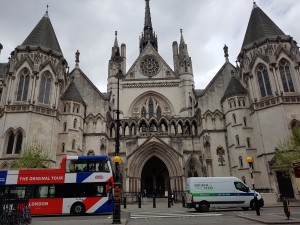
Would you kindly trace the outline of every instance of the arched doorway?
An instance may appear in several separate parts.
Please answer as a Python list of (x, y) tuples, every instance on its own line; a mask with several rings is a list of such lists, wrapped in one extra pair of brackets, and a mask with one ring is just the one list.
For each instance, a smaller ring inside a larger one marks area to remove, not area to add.
[(168, 170), (166, 166), (162, 160), (155, 156), (153, 156), (146, 162), (142, 170), (141, 179), (141, 190), (146, 189), (150, 196), (151, 195), (156, 194), (157, 197), (163, 197), (165, 196), (165, 192), (169, 190), (170, 188), (170, 179)]

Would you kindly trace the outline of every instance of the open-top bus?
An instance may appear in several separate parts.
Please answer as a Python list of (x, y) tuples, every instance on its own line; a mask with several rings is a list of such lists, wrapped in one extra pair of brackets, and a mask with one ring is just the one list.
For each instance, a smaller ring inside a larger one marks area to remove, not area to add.
[(28, 198), (32, 215), (66, 214), (79, 215), (86, 213), (105, 213), (112, 212), (113, 206), (112, 196), (113, 180), (113, 175), (112, 164), (108, 156), (67, 156), (62, 159), (60, 168), (56, 169), (31, 169), (9, 170), (0, 170), (0, 194), (6, 196), (15, 196), (21, 198)]

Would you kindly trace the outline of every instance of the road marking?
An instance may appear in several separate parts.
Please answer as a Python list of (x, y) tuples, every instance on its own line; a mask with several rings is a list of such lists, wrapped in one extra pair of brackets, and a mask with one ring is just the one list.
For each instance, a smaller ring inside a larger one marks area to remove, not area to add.
[(175, 213), (144, 213), (140, 214), (141, 213), (137, 214), (131, 214), (130, 217), (132, 219), (143, 219), (160, 218), (171, 218), (188, 217), (211, 217), (220, 216), (224, 214), (214, 213), (203, 213), (199, 214), (193, 213), (194, 214)]

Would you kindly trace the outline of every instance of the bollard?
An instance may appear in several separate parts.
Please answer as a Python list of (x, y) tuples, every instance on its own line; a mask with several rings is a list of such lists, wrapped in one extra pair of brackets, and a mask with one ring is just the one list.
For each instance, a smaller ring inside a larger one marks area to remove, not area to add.
[(126, 197), (124, 197), (124, 209), (126, 209)]
[(168, 197), (168, 208), (171, 208), (171, 199), (169, 194)]
[(255, 191), (254, 195), (254, 199), (256, 214), (258, 216), (260, 216), (260, 203), (257, 198), (257, 194)]
[(182, 197), (182, 207), (185, 207), (185, 198), (183, 194)]
[(289, 201), (287, 197), (283, 197), (283, 202), (284, 212), (288, 219), (289, 221), (290, 216), (290, 212)]
[(153, 208), (156, 208), (156, 199), (154, 195), (153, 198)]
[(138, 195), (138, 208), (141, 208), (141, 197), (142, 196)]

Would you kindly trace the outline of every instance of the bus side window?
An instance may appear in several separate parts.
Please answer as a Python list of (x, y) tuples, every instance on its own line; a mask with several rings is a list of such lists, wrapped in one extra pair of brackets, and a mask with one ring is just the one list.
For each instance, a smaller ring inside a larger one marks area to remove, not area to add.
[(37, 193), (36, 193), (38, 198), (47, 198), (48, 196), (48, 185), (39, 185), (41, 186), (37, 186)]

